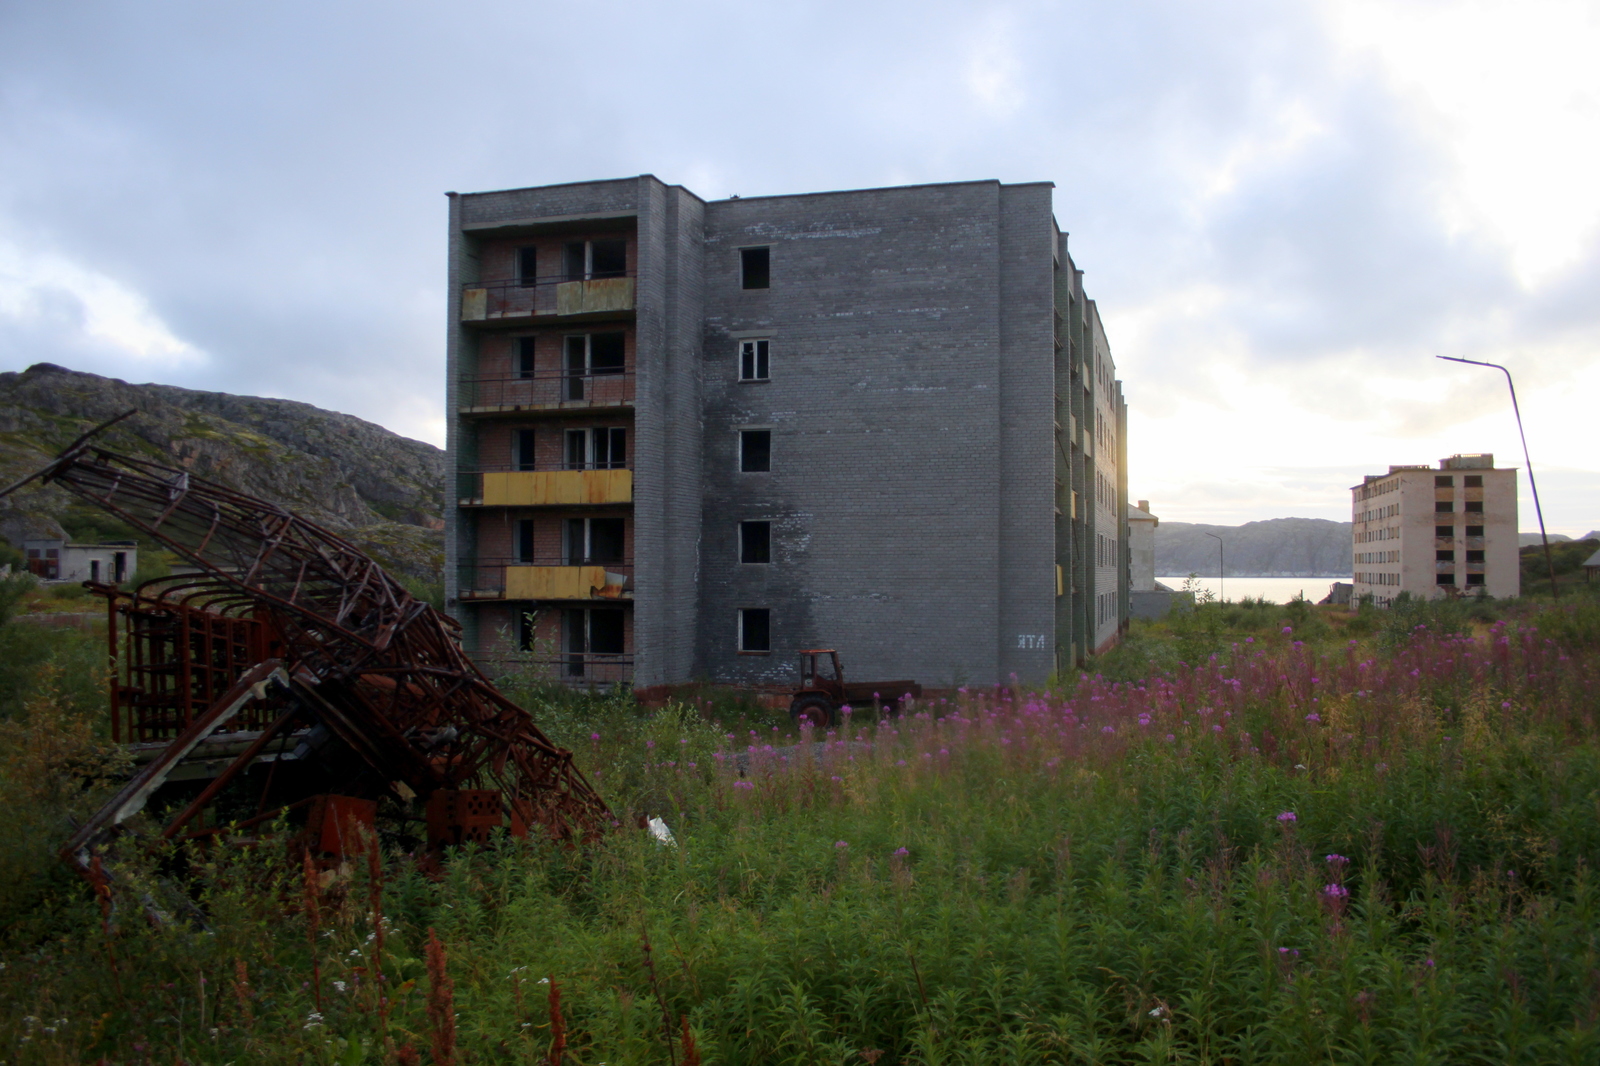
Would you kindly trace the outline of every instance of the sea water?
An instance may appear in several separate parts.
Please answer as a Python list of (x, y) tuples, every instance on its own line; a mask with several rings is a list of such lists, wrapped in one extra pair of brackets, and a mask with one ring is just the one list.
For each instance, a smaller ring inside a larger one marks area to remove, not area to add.
[[(1287, 603), (1299, 594), (1314, 603), (1328, 596), (1331, 585), (1337, 581), (1349, 583), (1352, 577), (1322, 577), (1318, 578), (1284, 577), (1229, 577), (1220, 580), (1215, 576), (1194, 578), (1199, 588), (1208, 590), (1220, 600), (1225, 592), (1226, 599), (1236, 601), (1248, 597), (1254, 599), (1259, 598), (1275, 603)], [(1162, 576), (1157, 579), (1168, 587), (1181, 590), (1188, 578), (1184, 576)]]

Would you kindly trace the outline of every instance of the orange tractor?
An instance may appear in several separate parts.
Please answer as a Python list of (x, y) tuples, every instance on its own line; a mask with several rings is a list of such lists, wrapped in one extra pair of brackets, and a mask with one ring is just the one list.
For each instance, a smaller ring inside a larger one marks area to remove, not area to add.
[(906, 680), (846, 683), (838, 652), (831, 649), (800, 650), (800, 684), (791, 701), (790, 716), (796, 720), (806, 719), (819, 729), (837, 725), (842, 707), (862, 708), (871, 706), (874, 720), (884, 713), (896, 713), (904, 696), (920, 698), (923, 690), (917, 682)]

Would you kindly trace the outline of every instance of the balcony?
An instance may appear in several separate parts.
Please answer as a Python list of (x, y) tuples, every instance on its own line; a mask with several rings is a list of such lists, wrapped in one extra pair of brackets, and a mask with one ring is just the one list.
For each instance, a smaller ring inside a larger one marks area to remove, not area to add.
[(523, 412), (558, 413), (568, 411), (578, 413), (602, 409), (627, 409), (633, 407), (635, 396), (635, 371), (629, 367), (607, 371), (545, 371), (515, 376), (469, 377), (462, 379), (459, 412), (468, 415), (513, 414)]
[(635, 306), (635, 279), (631, 274), (583, 280), (543, 279), (533, 282), (511, 279), (472, 283), (462, 287), (461, 320), (465, 323), (488, 325), (509, 325), (524, 324), (547, 318), (579, 320), (610, 317), (633, 311)]
[(564, 560), (492, 560), (460, 567), (458, 573), (458, 598), (464, 602), (505, 601), (564, 601), (631, 600), (633, 595), (633, 563), (617, 561), (591, 561), (577, 564)]
[(633, 470), (617, 469), (542, 470), (495, 470), (463, 471), (458, 474), (458, 504), (462, 507), (522, 507), (611, 505), (632, 503)]

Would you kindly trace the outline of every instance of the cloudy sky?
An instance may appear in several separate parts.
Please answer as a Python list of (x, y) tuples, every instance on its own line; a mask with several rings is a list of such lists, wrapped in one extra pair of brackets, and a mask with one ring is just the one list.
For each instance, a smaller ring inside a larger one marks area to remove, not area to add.
[[(1523, 462), (1500, 374), (1436, 361), (1436, 353), (1505, 362), (1515, 372), (1550, 529), (1577, 535), (1600, 525), (1600, 96), (1600, 2), (1101, 0), (1094, 2), (519, 2), (128, 0), (0, 0), (0, 371), (45, 361), (134, 380), (287, 397), (357, 414), (408, 435), (442, 444), (445, 193), (651, 173), (710, 198), (979, 178), (1055, 181), (1058, 218), (1101, 309), (1131, 404), (1131, 490), (1167, 519), (1232, 522), (1290, 515), (1348, 518), (1348, 486), (1365, 474), (1463, 451), (1494, 451), (1502, 464)], [(1525, 490), (1522, 528), (1536, 528)]]

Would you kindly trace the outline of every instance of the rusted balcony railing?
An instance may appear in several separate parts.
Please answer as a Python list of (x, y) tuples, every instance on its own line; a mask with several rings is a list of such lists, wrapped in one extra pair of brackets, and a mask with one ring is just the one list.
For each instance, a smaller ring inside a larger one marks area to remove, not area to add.
[(608, 407), (630, 407), (635, 400), (635, 370), (631, 367), (615, 367), (540, 371), (516, 375), (469, 377), (462, 380), (458, 405), (465, 411), (505, 411)]
[(583, 279), (549, 278), (530, 281), (507, 279), (473, 282), (462, 286), (461, 321), (489, 323), (549, 316), (566, 316), (633, 311), (635, 302), (635, 276), (631, 274), (616, 274), (609, 276)]
[(556, 556), (531, 560), (487, 559), (458, 567), (458, 598), (463, 601), (540, 600), (630, 600), (633, 594), (633, 563), (629, 561), (577, 558)]
[(457, 472), (458, 501), (461, 506), (486, 507), (586, 506), (631, 503), (633, 499), (633, 470), (626, 468), (604, 468), (524, 470), (503, 467)]

